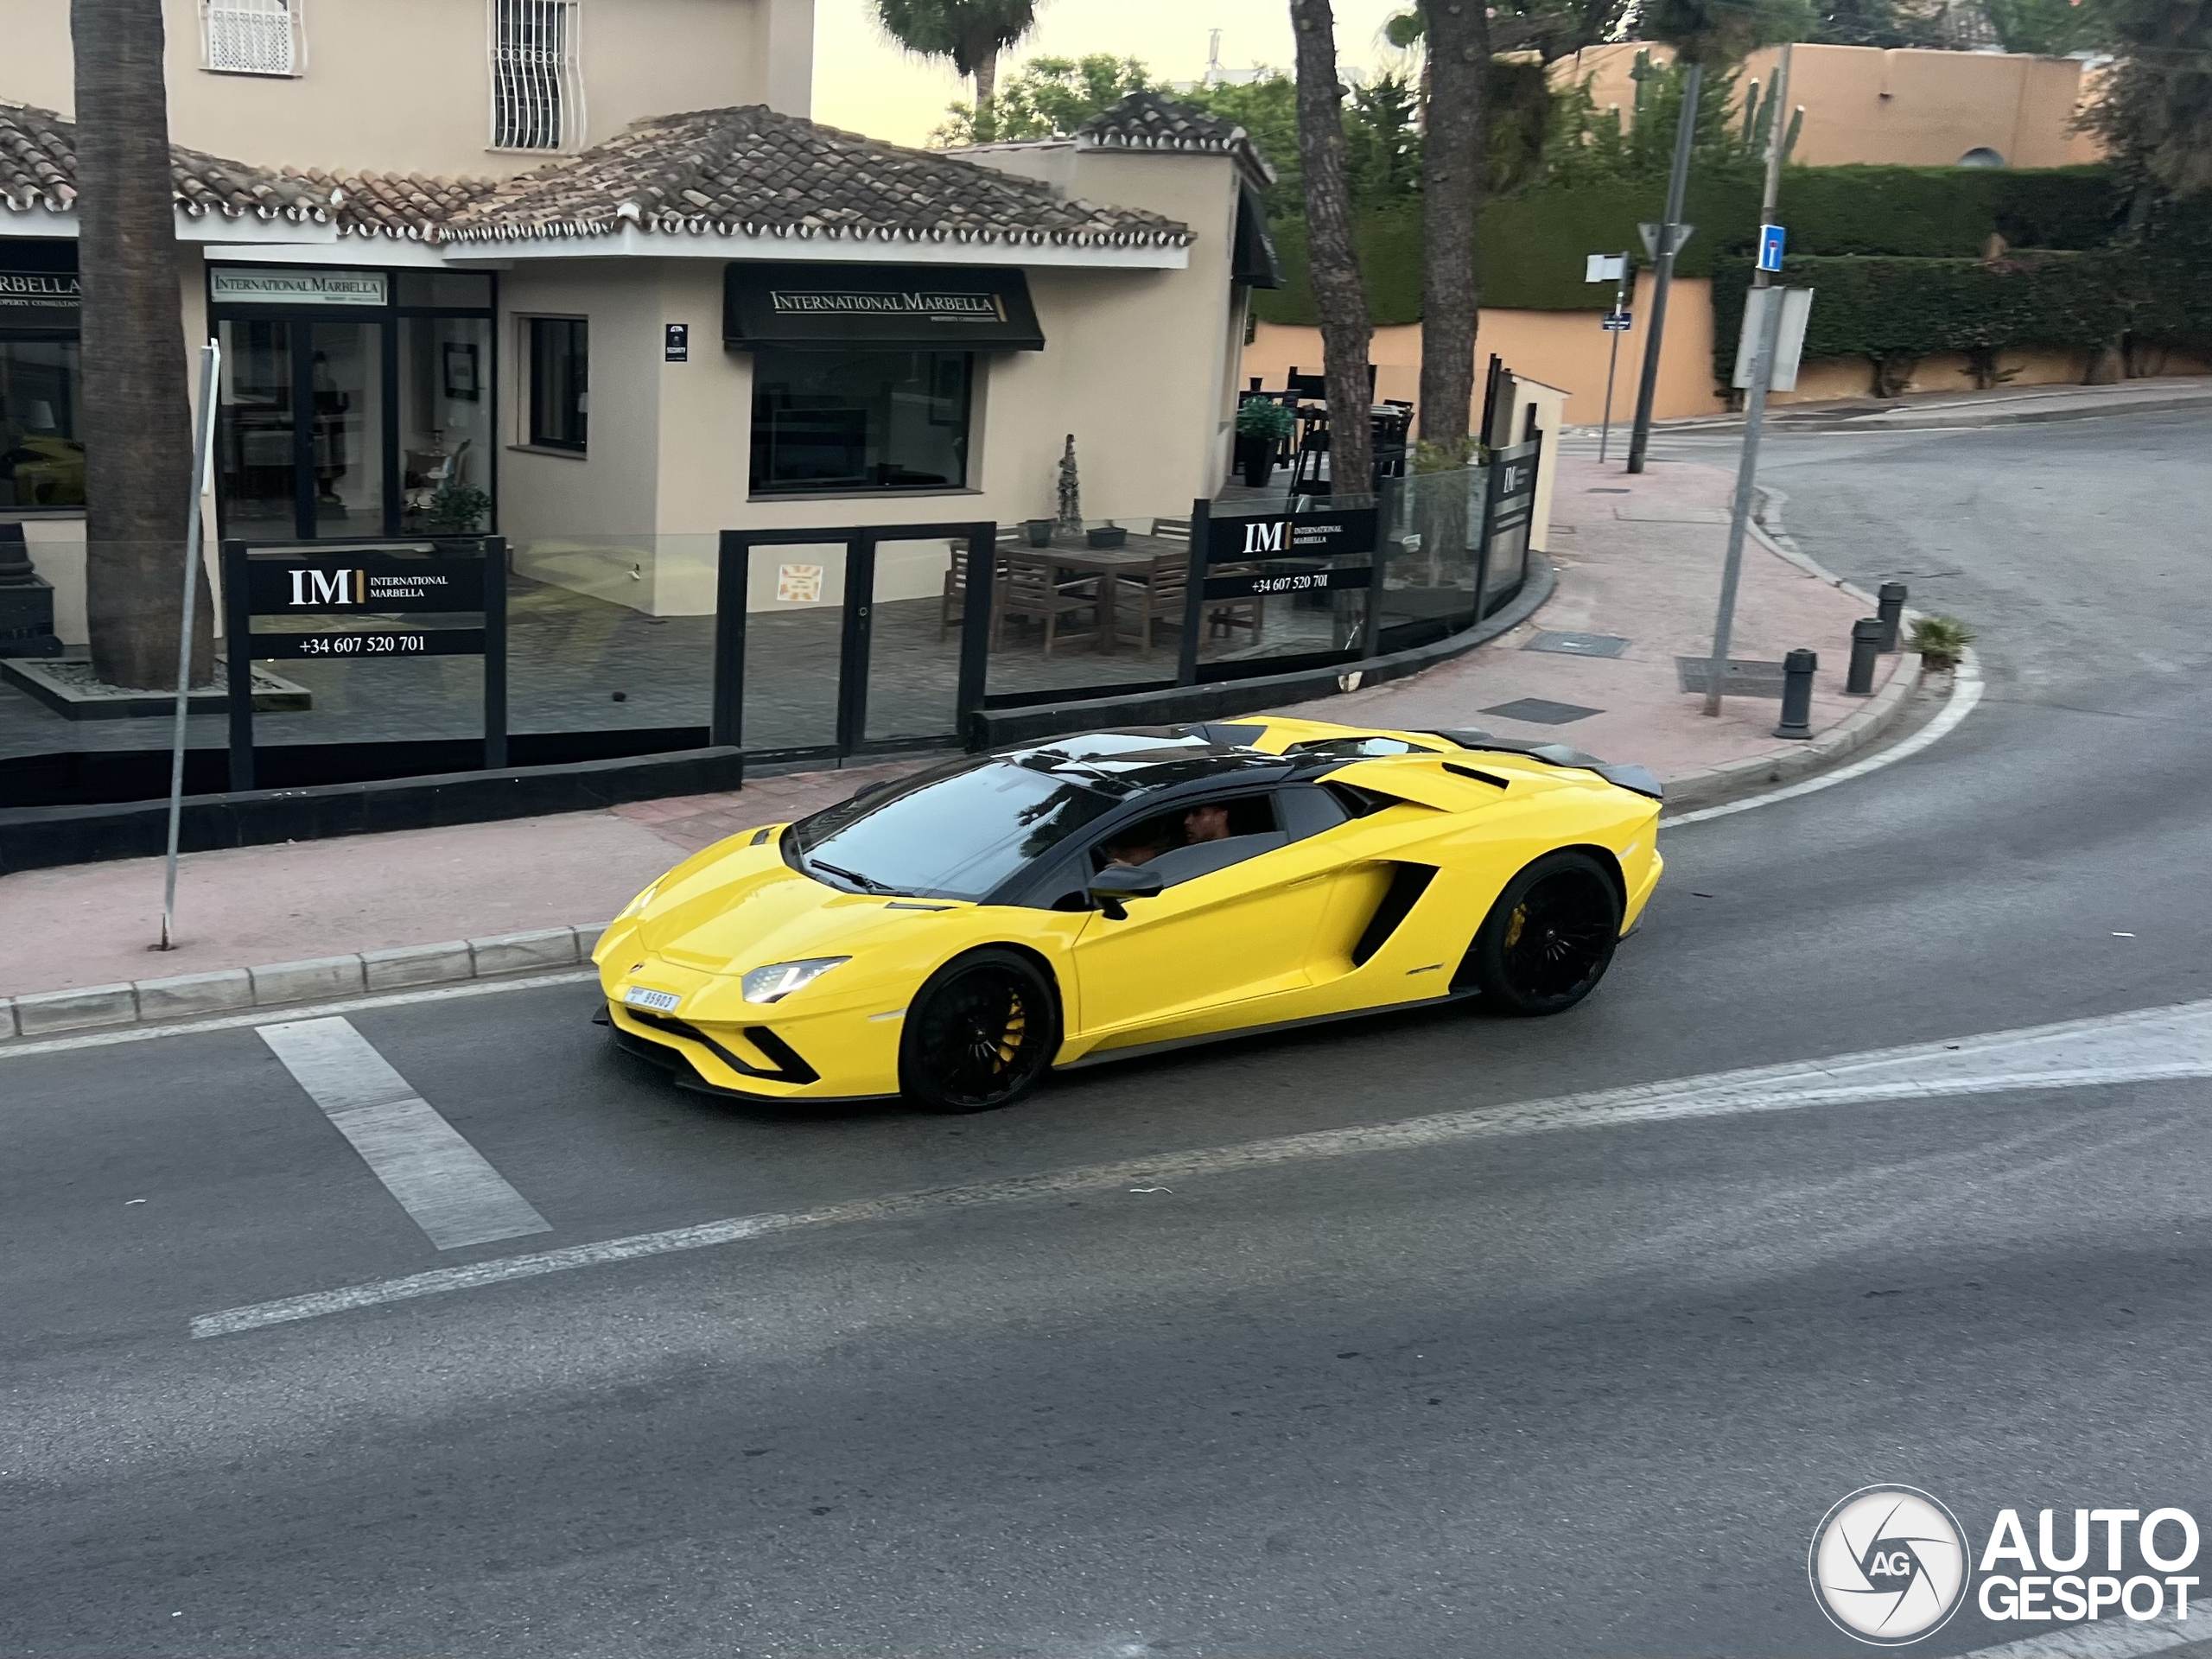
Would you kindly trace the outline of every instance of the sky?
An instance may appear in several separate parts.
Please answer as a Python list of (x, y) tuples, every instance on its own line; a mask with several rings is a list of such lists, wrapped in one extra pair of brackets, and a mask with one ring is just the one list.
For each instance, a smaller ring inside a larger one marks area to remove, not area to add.
[[(1033, 55), (1077, 58), (1095, 53), (1135, 57), (1160, 80), (1199, 79), (1206, 67), (1210, 29), (1223, 30), (1220, 57), (1225, 69), (1292, 66), (1293, 44), (1286, 0), (1039, 0), (1039, 24), (1030, 38), (1001, 60), (1001, 80)], [(823, 124), (906, 144), (922, 144), (950, 102), (972, 95), (947, 64), (911, 59), (888, 41), (874, 21), (871, 0), (817, 0), (813, 117)], [(1395, 55), (1380, 39), (1385, 18), (1409, 7), (1413, 0), (1335, 0), (1339, 60), (1345, 72), (1367, 70)]]

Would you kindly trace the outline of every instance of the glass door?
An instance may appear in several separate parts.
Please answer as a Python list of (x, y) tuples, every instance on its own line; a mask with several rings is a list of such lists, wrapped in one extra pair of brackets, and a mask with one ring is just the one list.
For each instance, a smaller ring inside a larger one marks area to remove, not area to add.
[(383, 323), (273, 318), (223, 321), (221, 466), (226, 533), (253, 538), (375, 537), (386, 534)]

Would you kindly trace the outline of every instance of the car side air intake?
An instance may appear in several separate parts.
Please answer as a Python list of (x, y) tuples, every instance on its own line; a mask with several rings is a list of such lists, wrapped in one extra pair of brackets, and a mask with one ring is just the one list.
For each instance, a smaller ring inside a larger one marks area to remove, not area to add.
[(1414, 907), (1438, 872), (1433, 866), (1394, 861), (1389, 884), (1351, 954), (1354, 967), (1363, 965), (1382, 949)]

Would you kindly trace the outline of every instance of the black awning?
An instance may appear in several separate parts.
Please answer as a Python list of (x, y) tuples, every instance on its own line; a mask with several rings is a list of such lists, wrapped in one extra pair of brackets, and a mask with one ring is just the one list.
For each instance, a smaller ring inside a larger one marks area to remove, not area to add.
[(1268, 221), (1264, 200), (1249, 187), (1241, 188), (1232, 255), (1232, 281), (1249, 287), (1273, 289), (1284, 286), (1284, 276)]
[(858, 349), (950, 349), (1042, 350), (1045, 344), (1022, 271), (1014, 268), (859, 264), (733, 263), (725, 269), (725, 346)]

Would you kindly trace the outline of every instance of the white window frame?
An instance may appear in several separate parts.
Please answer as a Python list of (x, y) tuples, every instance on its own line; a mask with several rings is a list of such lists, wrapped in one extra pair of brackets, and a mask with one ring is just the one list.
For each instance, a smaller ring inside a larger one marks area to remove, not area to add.
[[(487, 57), (490, 86), (488, 149), (528, 153), (567, 153), (580, 149), (585, 128), (584, 96), (581, 72), (581, 0), (487, 0)], [(503, 42), (534, 23), (545, 33), (558, 33), (557, 44), (551, 49), (516, 46), (503, 49)]]
[[(200, 7), (203, 68), (210, 73), (270, 78), (298, 78), (306, 73), (306, 40), (302, 11), (305, 0), (203, 0)], [(274, 53), (256, 61), (225, 60), (246, 55), (236, 53), (221, 42), (226, 24), (230, 29), (252, 30), (259, 24), (264, 44), (282, 43), (281, 66)]]

